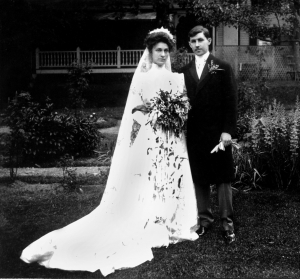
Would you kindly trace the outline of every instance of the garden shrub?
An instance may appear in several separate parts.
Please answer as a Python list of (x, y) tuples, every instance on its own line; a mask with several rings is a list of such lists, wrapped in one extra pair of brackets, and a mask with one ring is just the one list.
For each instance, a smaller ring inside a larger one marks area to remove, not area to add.
[(87, 101), (83, 98), (83, 93), (88, 89), (89, 85), (89, 81), (87, 77), (91, 72), (91, 63), (90, 61), (87, 63), (82, 63), (76, 62), (72, 63), (68, 73), (69, 74), (67, 83), (67, 87), (69, 95), (69, 99), (71, 108), (75, 110), (75, 114), (77, 117), (77, 113), (78, 109), (82, 109)]
[(8, 123), (13, 131), (22, 131), (23, 136), (22, 145), (22, 154), (28, 159), (39, 161), (44, 161), (50, 159), (56, 159), (65, 154), (69, 154), (75, 156), (91, 154), (95, 148), (99, 145), (100, 137), (98, 130), (93, 124), (96, 120), (94, 117), (87, 117), (75, 116), (68, 112), (59, 114), (53, 111), (53, 105), (48, 98), (44, 105), (32, 102), (31, 97), (29, 93), (21, 93), (16, 97), (8, 107)]
[(257, 113), (261, 113), (266, 105), (267, 103), (264, 97), (265, 92), (263, 82), (259, 82), (258, 85), (251, 85), (244, 82), (240, 82), (238, 86), (238, 104), (237, 131), (236, 136), (238, 141), (243, 140), (244, 135), (250, 132), (250, 128), (251, 118), (254, 112)]
[(250, 131), (244, 135), (244, 140), (241, 142), (242, 148), (234, 152), (234, 157), (236, 165), (236, 184), (247, 185), (251, 187), (257, 187), (258, 185), (285, 190), (295, 188), (299, 190), (300, 182), (300, 164), (299, 159), (300, 153), (299, 149), (300, 141), (300, 106), (298, 98), (292, 111), (287, 111), (281, 103), (279, 103), (275, 100), (259, 114), (253, 111), (249, 118), (249, 125)]
[(171, 54), (171, 61), (172, 71), (174, 72), (178, 72), (181, 68), (187, 64), (188, 58), (188, 52), (186, 48), (182, 47)]

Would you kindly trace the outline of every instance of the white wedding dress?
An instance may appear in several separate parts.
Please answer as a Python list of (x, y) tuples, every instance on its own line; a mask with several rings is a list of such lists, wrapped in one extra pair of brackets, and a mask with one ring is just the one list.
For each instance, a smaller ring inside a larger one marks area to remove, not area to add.
[[(160, 89), (183, 92), (184, 82), (183, 75), (170, 72), (166, 67), (159, 68), (154, 64), (146, 67), (142, 60), (139, 65), (140, 72), (134, 75), (122, 121), (107, 183), (100, 205), (88, 215), (63, 228), (49, 233), (32, 243), (22, 252), (21, 259), (28, 263), (36, 262), (48, 268), (55, 268), (73, 271), (77, 270), (94, 272), (98, 269), (105, 276), (118, 269), (134, 267), (152, 259), (153, 255), (151, 248), (164, 246), (184, 240), (195, 240), (199, 237), (196, 232), (197, 226), (197, 210), (195, 194), (188, 158), (184, 136), (177, 138), (158, 129), (155, 133), (147, 121), (148, 115), (138, 111), (132, 114), (133, 107), (147, 103)], [(132, 125), (135, 120), (141, 125), (137, 133), (132, 133)], [(174, 155), (168, 156), (162, 151), (167, 149)]]

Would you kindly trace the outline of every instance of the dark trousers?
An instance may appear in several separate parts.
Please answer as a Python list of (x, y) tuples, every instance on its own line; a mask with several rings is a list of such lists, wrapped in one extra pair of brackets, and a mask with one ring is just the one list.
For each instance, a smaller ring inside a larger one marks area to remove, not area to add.
[[(232, 193), (231, 184), (229, 183), (222, 183), (216, 185), (217, 190), (219, 207), (221, 226), (223, 230), (234, 230), (233, 221)], [(205, 227), (209, 227), (213, 223), (214, 219), (211, 211), (210, 202), (210, 184), (195, 184), (195, 188), (197, 201), (198, 211), (198, 224)]]

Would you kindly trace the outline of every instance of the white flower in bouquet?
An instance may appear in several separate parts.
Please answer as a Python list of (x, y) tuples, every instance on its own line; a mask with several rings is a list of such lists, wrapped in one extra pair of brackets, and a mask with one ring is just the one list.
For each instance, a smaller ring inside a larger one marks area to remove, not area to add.
[(173, 93), (172, 91), (168, 91), (160, 90), (157, 94), (157, 96), (151, 99), (149, 104), (148, 104), (150, 112), (149, 115), (149, 121), (148, 121), (154, 130), (155, 130), (159, 127), (166, 131), (173, 132), (178, 138), (183, 128), (188, 116), (188, 112), (191, 107), (187, 96), (179, 92)]

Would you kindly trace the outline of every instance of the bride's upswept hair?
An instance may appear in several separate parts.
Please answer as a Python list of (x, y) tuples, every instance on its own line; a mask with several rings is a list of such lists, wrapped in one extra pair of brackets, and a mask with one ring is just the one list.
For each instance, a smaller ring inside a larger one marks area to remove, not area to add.
[(149, 51), (151, 53), (154, 46), (159, 43), (162, 42), (168, 45), (170, 53), (174, 48), (174, 43), (172, 39), (164, 32), (156, 32), (154, 33), (148, 34), (144, 41), (145, 45)]

